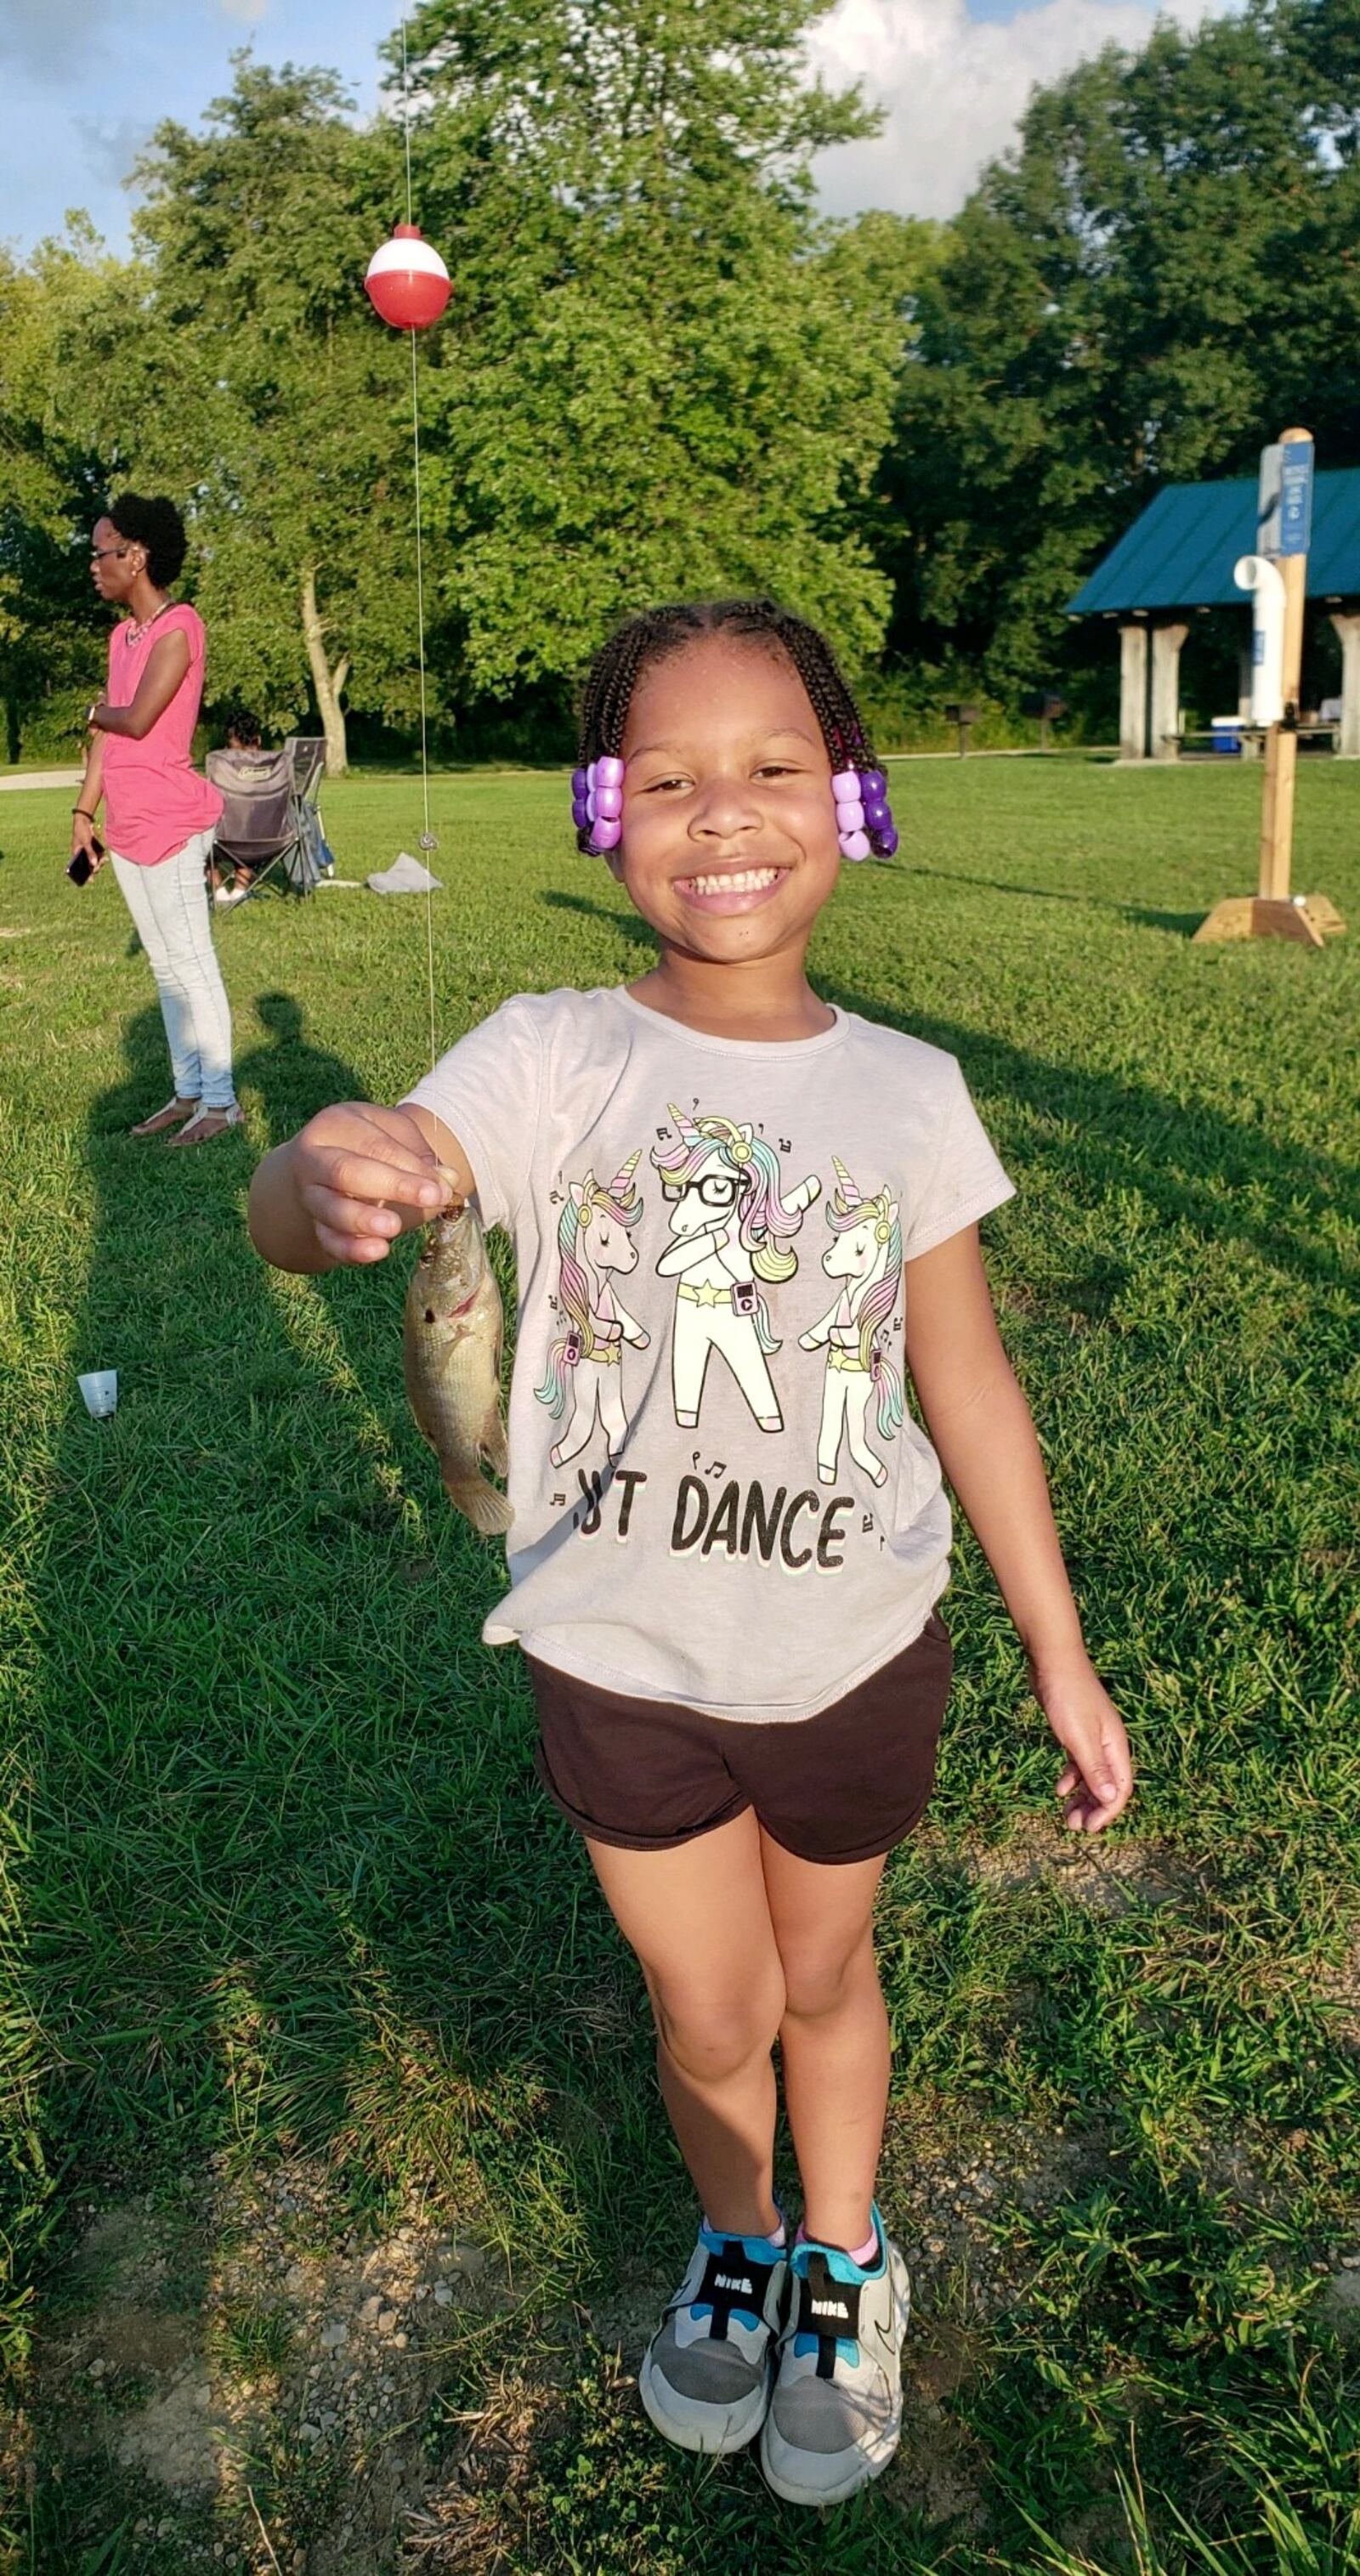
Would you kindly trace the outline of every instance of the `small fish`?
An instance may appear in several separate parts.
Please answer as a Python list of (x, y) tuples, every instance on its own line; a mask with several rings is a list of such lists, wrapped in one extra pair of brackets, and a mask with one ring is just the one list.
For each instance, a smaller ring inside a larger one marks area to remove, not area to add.
[(448, 1497), (478, 1531), (488, 1535), (508, 1530), (513, 1516), (510, 1502), (480, 1473), (483, 1460), (500, 1477), (508, 1471), (508, 1445), (499, 1402), (503, 1316), (500, 1296), (476, 1213), (470, 1204), (460, 1201), (438, 1215), (428, 1227), (406, 1297), (403, 1326), (403, 1362), (407, 1393), (417, 1426), (437, 1457)]

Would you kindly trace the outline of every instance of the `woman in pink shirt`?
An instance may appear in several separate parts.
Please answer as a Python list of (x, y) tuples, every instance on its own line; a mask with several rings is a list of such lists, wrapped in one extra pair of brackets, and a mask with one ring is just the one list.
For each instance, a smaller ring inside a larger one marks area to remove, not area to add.
[(72, 852), (86, 851), (97, 868), (94, 825), (102, 796), (109, 854), (157, 983), (175, 1083), (173, 1099), (130, 1131), (137, 1137), (170, 1133), (173, 1145), (198, 1144), (242, 1122), (233, 1087), (230, 1011), (210, 933), (205, 869), (223, 802), (217, 790), (192, 766), (191, 749), (204, 683), (205, 631), (196, 610), (167, 596), (188, 551), (183, 519), (172, 501), (127, 493), (114, 502), (93, 530), (92, 571), (99, 597), (128, 612), (110, 636), (106, 697), (90, 708), (91, 738), (81, 790), (73, 815)]

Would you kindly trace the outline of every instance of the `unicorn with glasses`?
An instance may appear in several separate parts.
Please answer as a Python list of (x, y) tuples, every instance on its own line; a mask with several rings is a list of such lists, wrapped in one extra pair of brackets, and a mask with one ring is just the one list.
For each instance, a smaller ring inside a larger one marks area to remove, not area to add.
[(781, 1283), (795, 1275), (798, 1264), (789, 1242), (822, 1189), (814, 1173), (782, 1196), (779, 1156), (751, 1127), (718, 1115), (691, 1118), (671, 1103), (675, 1141), (650, 1155), (661, 1175), (673, 1241), (657, 1263), (658, 1275), (677, 1279), (672, 1351), (674, 1414), (680, 1428), (698, 1424), (709, 1357), (715, 1349), (732, 1373), (760, 1429), (776, 1434), (785, 1426), (766, 1357), (780, 1348), (759, 1283)]
[(876, 1427), (883, 1438), (893, 1437), (904, 1419), (903, 1379), (887, 1356), (887, 1326), (902, 1283), (903, 1248), (898, 1205), (887, 1188), (866, 1199), (840, 1159), (832, 1157), (838, 1184), (825, 1213), (835, 1238), (821, 1258), (827, 1276), (844, 1282), (835, 1302), (821, 1321), (800, 1336), (800, 1347), (808, 1351), (827, 1345), (826, 1373), (817, 1455), (818, 1478), (824, 1485), (835, 1482), (842, 1439), (848, 1437), (851, 1457), (878, 1488), (887, 1481), (888, 1469), (869, 1445), (865, 1424), (871, 1397), (877, 1398)]
[(636, 1270), (639, 1252), (630, 1235), (644, 1208), (633, 1177), (641, 1153), (639, 1147), (607, 1184), (597, 1181), (593, 1171), (568, 1187), (558, 1227), (559, 1303), (567, 1318), (567, 1330), (551, 1345), (544, 1381), (534, 1392), (557, 1420), (563, 1415), (569, 1386), (573, 1394), (573, 1412), (564, 1437), (550, 1452), (552, 1463), (559, 1467), (580, 1453), (590, 1441), (598, 1421), (604, 1429), (610, 1462), (618, 1461), (629, 1429), (622, 1389), (621, 1348), (626, 1341), (642, 1351), (651, 1338), (618, 1298), (611, 1282)]

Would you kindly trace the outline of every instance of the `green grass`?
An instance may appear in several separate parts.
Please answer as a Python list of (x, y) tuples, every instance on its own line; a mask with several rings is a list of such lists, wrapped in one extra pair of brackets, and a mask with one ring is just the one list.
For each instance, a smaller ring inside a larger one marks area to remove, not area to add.
[[(249, 2172), (298, 2153), (324, 2159), (353, 2222), (413, 2191), (511, 2262), (516, 2308), (449, 2361), (449, 2410), (547, 2386), (509, 2475), (467, 2485), (459, 2565), (608, 2576), (1028, 2569), (1335, 2576), (1360, 2568), (1360, 2389), (1315, 2311), (1325, 2271), (1360, 2245), (1356, 1273), (1359, 1242), (1360, 774), (1318, 762), (1301, 776), (1296, 883), (1328, 892), (1354, 926), (1320, 955), (1268, 942), (1205, 951), (1187, 935), (1215, 897), (1252, 886), (1258, 779), (1221, 768), (1151, 774), (1023, 760), (898, 771), (907, 863), (849, 873), (818, 937), (822, 989), (956, 1051), (1021, 1193), (987, 1228), (1003, 1331), (1034, 1408), (1093, 1651), (1127, 1717), (1141, 1777), (1117, 1904), (1057, 1866), (1046, 1826), (1056, 1761), (987, 1571), (966, 1542), (949, 1604), (959, 1675), (929, 1830), (889, 1868), (881, 1947), (898, 2048), (884, 2202), (909, 2251), (922, 2235), (938, 2160), (1037, 2158), (1046, 2188), (1002, 2191), (976, 2276), (945, 2265), (923, 2299), (923, 2348), (957, 2358), (934, 2391), (917, 2377), (902, 2465), (829, 2524), (766, 2505), (749, 2461), (704, 2470), (657, 2444), (588, 2316), (626, 2273), (664, 2291), (693, 2217), (655, 2096), (641, 1993), (572, 1839), (532, 1785), (530, 1705), (516, 1665), (478, 1642), (499, 1562), (447, 1508), (402, 1398), (397, 1329), (404, 1266), (311, 1284), (266, 1273), (241, 1225), (251, 1159), (335, 1096), (395, 1097), (426, 1060), (425, 906), (353, 893), (255, 901), (221, 927), (249, 1134), (177, 1158), (124, 1135), (169, 1089), (151, 981), (111, 878), (69, 889), (61, 793), (0, 799), (3, 1152), (7, 1693), (3, 1918), (8, 2362), (35, 2348), (36, 2485), (12, 2514), (11, 2565), (47, 2571), (157, 2566), (92, 2473), (56, 2480), (43, 2391), (44, 2318), (59, 2313), (79, 2201), (135, 2184), (168, 2195), (215, 2157)], [(472, 775), (438, 781), (437, 1022), (444, 1043), (513, 991), (636, 973), (649, 949), (610, 880), (564, 847), (561, 781)], [(353, 780), (325, 799), (342, 875), (385, 863), (420, 829), (415, 782)], [(957, 2460), (964, 2502), (928, 2521), (913, 2461)], [(92, 1364), (120, 1369), (117, 1418), (89, 1423), (74, 1378)], [(280, 2329), (243, 2310), (230, 2331), (265, 2363)]]

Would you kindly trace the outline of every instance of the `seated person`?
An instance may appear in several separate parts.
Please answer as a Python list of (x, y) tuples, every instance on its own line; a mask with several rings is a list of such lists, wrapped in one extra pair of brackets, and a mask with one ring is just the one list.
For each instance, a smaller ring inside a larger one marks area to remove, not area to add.
[[(247, 791), (274, 786), (292, 776), (286, 752), (263, 750), (260, 725), (253, 713), (238, 708), (227, 719), (227, 750), (211, 754), (207, 766), (214, 783), (229, 796), (233, 783)], [(214, 904), (223, 909), (242, 902), (251, 890), (259, 860), (254, 864), (234, 855), (220, 828), (210, 872)], [(233, 871), (230, 887), (222, 883), (219, 861), (225, 861)]]

